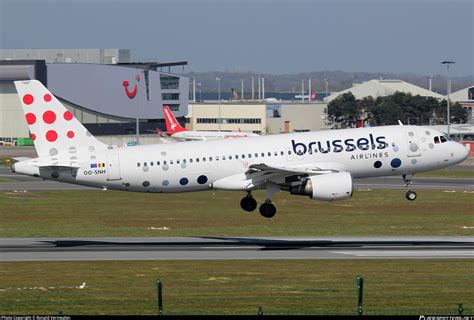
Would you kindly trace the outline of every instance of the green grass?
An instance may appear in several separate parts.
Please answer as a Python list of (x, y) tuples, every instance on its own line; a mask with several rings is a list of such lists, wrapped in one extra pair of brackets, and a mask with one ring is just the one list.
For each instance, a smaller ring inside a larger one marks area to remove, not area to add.
[[(159, 277), (163, 283), (163, 296), (165, 313), (243, 313), (256, 314), (258, 306), (262, 306), (266, 312), (295, 313), (299, 312), (316, 313), (355, 313), (357, 298), (355, 283), (356, 274), (364, 277), (364, 307), (367, 312), (371, 310), (383, 310), (378, 312), (403, 313), (407, 310), (450, 309), (455, 314), (458, 302), (470, 309), (474, 304), (474, 266), (472, 260), (282, 260), (254, 260), (250, 261), (123, 261), (77, 262), (2, 262), (0, 272), (0, 309), (3, 314), (56, 314), (61, 311), (67, 314), (157, 314), (155, 281)], [(83, 289), (74, 288), (84, 283), (88, 286)]]
[(0, 183), (10, 183), (16, 181), (11, 179), (6, 178), (0, 178)]
[(444, 169), (437, 170), (428, 172), (418, 173), (415, 176), (415, 184), (416, 182), (416, 177), (423, 177), (444, 178), (469, 178), (473, 179), (474, 177), (474, 165), (472, 169), (472, 170), (461, 169), (457, 169), (456, 167)]
[(7, 164), (6, 161), (11, 159), (7, 158), (0, 158), (0, 168), (10, 168), (10, 164)]
[[(0, 237), (94, 237), (117, 236), (384, 236), (438, 236), (447, 235), (474, 236), (474, 229), (464, 227), (474, 227), (473, 213), (474, 209), (473, 193), (459, 191), (451, 192), (420, 190), (416, 202), (405, 201), (403, 190), (374, 190), (366, 191), (356, 190), (352, 199), (332, 203), (313, 201), (307, 197), (293, 196), (283, 192), (276, 195), (274, 200), (278, 209), (277, 215), (271, 219), (265, 219), (256, 212), (248, 213), (240, 209), (239, 202), (243, 194), (238, 192), (205, 192), (178, 194), (154, 194), (107, 191), (61, 191), (20, 193), (8, 192), (0, 193)], [(263, 201), (264, 193), (258, 192), (254, 194), (259, 202)], [(165, 227), (169, 229), (157, 230)]]

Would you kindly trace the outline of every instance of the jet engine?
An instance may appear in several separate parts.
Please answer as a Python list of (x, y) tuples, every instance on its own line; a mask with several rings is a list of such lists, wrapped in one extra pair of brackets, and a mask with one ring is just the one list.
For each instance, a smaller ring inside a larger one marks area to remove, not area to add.
[(351, 174), (348, 172), (339, 172), (335, 173), (309, 176), (300, 184), (290, 188), (290, 193), (297, 195), (305, 195), (314, 200), (330, 201), (347, 199), (352, 196), (353, 188), (353, 183)]

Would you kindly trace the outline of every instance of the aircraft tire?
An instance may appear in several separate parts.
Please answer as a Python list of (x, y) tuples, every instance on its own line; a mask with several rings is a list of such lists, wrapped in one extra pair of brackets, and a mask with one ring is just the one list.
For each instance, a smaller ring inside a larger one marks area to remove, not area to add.
[(240, 202), (240, 204), (241, 208), (245, 211), (251, 212), (253, 211), (257, 208), (257, 204), (256, 200), (252, 197), (251, 196), (247, 196), (243, 198), (242, 198)]
[(259, 210), (261, 215), (266, 218), (272, 218), (276, 213), (276, 207), (271, 203), (264, 203), (260, 206)]
[(416, 192), (412, 191), (407, 191), (406, 194), (406, 199), (410, 201), (412, 201), (416, 200), (417, 196)]

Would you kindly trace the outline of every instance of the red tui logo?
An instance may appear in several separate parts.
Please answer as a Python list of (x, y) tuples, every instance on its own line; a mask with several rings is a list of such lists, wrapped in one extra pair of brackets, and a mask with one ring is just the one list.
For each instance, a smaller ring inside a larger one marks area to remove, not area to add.
[[(132, 91), (129, 91), (128, 85), (129, 87), (129, 82), (127, 81), (123, 81), (122, 85), (123, 85), (126, 95), (131, 99), (132, 99), (136, 96), (138, 87), (137, 88), (137, 84), (135, 84)], [(140, 81), (140, 77), (138, 74), (136, 77), (136, 81), (138, 82)]]

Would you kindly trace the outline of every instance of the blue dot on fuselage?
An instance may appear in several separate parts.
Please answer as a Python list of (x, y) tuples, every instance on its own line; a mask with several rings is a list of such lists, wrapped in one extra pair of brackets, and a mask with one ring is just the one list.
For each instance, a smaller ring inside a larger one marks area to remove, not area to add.
[(380, 168), (382, 166), (382, 162), (381, 161), (377, 161), (374, 163), (374, 167), (376, 168)]
[(391, 165), (393, 168), (397, 168), (401, 166), (401, 160), (399, 158), (395, 158), (391, 161)]
[(188, 184), (188, 179), (184, 177), (182, 178), (181, 178), (179, 182), (180, 182), (181, 186), (182, 184), (183, 186)]
[(197, 182), (200, 184), (205, 184), (208, 180), (208, 178), (204, 175), (202, 175), (198, 177)]
[(399, 151), (399, 147), (397, 146), (393, 146), (393, 150), (394, 152), (398, 152)]
[(416, 159), (412, 159), (412, 162), (411, 160), (412, 165), (416, 165), (417, 161)]

